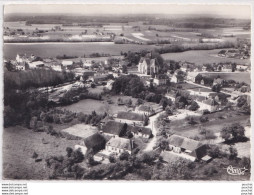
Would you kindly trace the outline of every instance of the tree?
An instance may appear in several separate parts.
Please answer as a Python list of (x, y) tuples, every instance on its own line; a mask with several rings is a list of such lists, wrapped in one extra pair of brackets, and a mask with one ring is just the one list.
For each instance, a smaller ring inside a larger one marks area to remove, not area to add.
[(119, 157), (120, 160), (128, 160), (130, 156), (130, 154), (126, 151), (125, 151), (121, 153)]
[(231, 146), (230, 145), (229, 152), (229, 159), (235, 159), (238, 155), (237, 149), (235, 147)]
[(219, 84), (215, 84), (217, 85), (212, 86), (212, 91), (219, 93), (221, 90), (221, 85)]
[(203, 79), (203, 76), (200, 74), (198, 74), (195, 78), (195, 83), (196, 83), (200, 84), (202, 79)]
[(240, 141), (244, 139), (245, 137), (246, 139), (245, 134), (245, 130), (243, 126), (238, 123), (235, 123), (227, 127), (224, 127), (221, 131), (221, 137), (227, 141), (231, 141), (229, 140), (236, 141)]
[(123, 65), (122, 68), (122, 73), (127, 74), (128, 72), (127, 66), (125, 65)]
[(188, 109), (192, 111), (197, 111), (195, 110), (199, 109), (200, 106), (199, 106), (197, 102), (193, 101), (192, 101), (190, 105), (189, 104)]

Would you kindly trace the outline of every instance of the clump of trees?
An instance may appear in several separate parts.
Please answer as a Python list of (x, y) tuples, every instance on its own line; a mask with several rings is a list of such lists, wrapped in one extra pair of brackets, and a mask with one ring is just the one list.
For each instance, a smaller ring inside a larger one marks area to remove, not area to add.
[(224, 126), (222, 130), (221, 131), (221, 137), (227, 142), (233, 142), (246, 141), (245, 132), (245, 128), (241, 125), (238, 123), (233, 123), (232, 125), (225, 127)]

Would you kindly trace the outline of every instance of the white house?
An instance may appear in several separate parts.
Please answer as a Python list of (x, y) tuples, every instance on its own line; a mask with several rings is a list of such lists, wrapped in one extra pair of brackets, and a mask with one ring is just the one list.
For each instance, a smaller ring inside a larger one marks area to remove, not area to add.
[(44, 67), (44, 62), (40, 61), (34, 61), (36, 62), (32, 62), (28, 63), (30, 69), (34, 69)]
[(62, 63), (63, 66), (69, 66), (73, 65), (73, 61), (65, 60), (63, 60)]
[(106, 143), (106, 146), (105, 150), (109, 153), (113, 153), (117, 155), (117, 156), (124, 152), (129, 152), (127, 153), (131, 154), (133, 147), (133, 141), (129, 139), (118, 137), (113, 137)]
[(61, 72), (62, 70), (62, 66), (60, 65), (52, 65), (51, 67), (53, 70)]

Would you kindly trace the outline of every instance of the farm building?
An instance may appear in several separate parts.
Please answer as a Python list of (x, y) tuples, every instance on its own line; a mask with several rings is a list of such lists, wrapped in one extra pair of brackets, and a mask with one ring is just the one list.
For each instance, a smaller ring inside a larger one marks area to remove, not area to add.
[(83, 154), (85, 155), (88, 150), (94, 152), (92, 153), (96, 153), (101, 150), (105, 149), (105, 147), (106, 141), (104, 137), (98, 133), (97, 133), (90, 136), (85, 139), (82, 140), (79, 145), (75, 145), (75, 149), (80, 149)]
[(36, 61), (34, 62), (28, 63), (30, 69), (34, 69), (44, 67), (44, 62), (40, 61)]
[(196, 78), (199, 73), (197, 72), (188, 72), (187, 76), (187, 80), (193, 82), (195, 82)]
[(136, 125), (143, 126), (143, 123), (145, 119), (145, 115), (132, 112), (120, 112), (117, 114), (117, 118), (115, 120), (121, 123), (125, 123), (136, 126)]
[(198, 109), (201, 110), (207, 110), (211, 112), (217, 111), (219, 108), (219, 104), (216, 100), (211, 98), (204, 100), (199, 101), (197, 97), (196, 99), (196, 103), (197, 102), (200, 108)]
[(182, 157), (186, 157), (184, 156), (187, 155), (186, 158), (187, 158), (192, 161), (199, 160), (200, 160), (207, 155), (207, 151), (208, 147), (207, 146), (202, 144), (201, 142), (191, 139), (177, 135), (173, 135), (168, 138), (169, 143), (169, 150), (175, 153), (181, 154), (182, 153), (183, 153)]
[(158, 75), (156, 75), (153, 81), (154, 83), (155, 84), (159, 86), (159, 85), (163, 85), (167, 84), (167, 83), (169, 79), (170, 78), (166, 75), (162, 74)]
[(120, 137), (125, 135), (127, 130), (127, 124), (114, 121), (108, 121), (102, 128), (102, 132), (107, 135), (114, 136), (118, 136)]
[(152, 138), (150, 137), (152, 137), (152, 132), (150, 128), (141, 127), (135, 126), (128, 126), (127, 130), (129, 130), (133, 133), (134, 137)]
[(123, 152), (128, 152), (130, 155), (133, 148), (133, 141), (129, 139), (117, 137), (113, 137), (107, 142), (106, 147), (105, 151), (106, 150), (109, 153), (113, 153), (117, 155), (119, 155)]
[(161, 108), (163, 107), (157, 104), (151, 104), (149, 105), (141, 105), (137, 107), (136, 106), (135, 112), (137, 112), (137, 113), (149, 116), (151, 116), (157, 113), (162, 111), (163, 109)]
[(63, 60), (62, 63), (63, 66), (69, 66), (73, 65), (73, 61), (65, 60)]

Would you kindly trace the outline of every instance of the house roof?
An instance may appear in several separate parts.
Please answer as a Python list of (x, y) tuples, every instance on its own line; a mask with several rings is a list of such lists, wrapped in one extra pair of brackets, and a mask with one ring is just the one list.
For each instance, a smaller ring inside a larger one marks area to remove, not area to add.
[(128, 126), (128, 128), (127, 129), (134, 133), (139, 133), (139, 132), (143, 134), (150, 135), (148, 136), (152, 135), (152, 132), (150, 128), (141, 127), (135, 126)]
[(173, 145), (177, 147), (183, 148), (183, 149), (191, 151), (190, 156), (192, 156), (196, 158), (200, 159), (206, 155), (207, 153), (207, 149), (210, 148), (206, 145), (202, 145), (202, 143), (198, 141), (184, 137), (177, 135), (173, 135), (169, 137), (169, 144)]
[(117, 135), (119, 136), (121, 133), (121, 131), (124, 125), (124, 123), (122, 123), (114, 121), (109, 121), (103, 126), (102, 131), (106, 133)]
[(105, 148), (106, 141), (104, 137), (98, 133), (94, 134), (90, 136), (85, 139), (84, 138), (84, 142), (87, 148), (90, 149), (97, 148), (98, 150), (98, 148), (102, 149)]
[(164, 74), (160, 74), (155, 77), (158, 79), (168, 79), (170, 78), (166, 75)]
[(66, 60), (62, 61), (62, 65), (66, 66), (74, 64), (73, 63), (73, 61), (69, 61)]
[(142, 121), (144, 120), (144, 116), (141, 114), (139, 114), (131, 112), (120, 112), (117, 114), (117, 118), (122, 119), (132, 120), (137, 121)]
[(223, 80), (224, 79), (218, 78), (216, 79), (214, 79), (214, 83), (218, 84), (222, 84)]
[(33, 61), (35, 62), (32, 62), (29, 64), (35, 66), (42, 65), (45, 63), (41, 61)]
[(125, 138), (117, 137), (112, 137), (107, 143), (108, 146), (114, 147), (119, 149), (123, 149), (131, 151), (132, 150), (131, 141), (131, 140)]
[(213, 99), (208, 99), (204, 101), (203, 102), (203, 103), (211, 106), (219, 105), (218, 102), (217, 102)]
[(200, 73), (196, 72), (188, 72), (188, 76), (187, 74), (188, 77), (196, 78), (196, 76)]
[(184, 137), (177, 135), (173, 134), (175, 135), (170, 136), (168, 140), (169, 140), (169, 144), (178, 147), (184, 148), (184, 149), (192, 151), (199, 147), (201, 144), (201, 143), (195, 140)]

